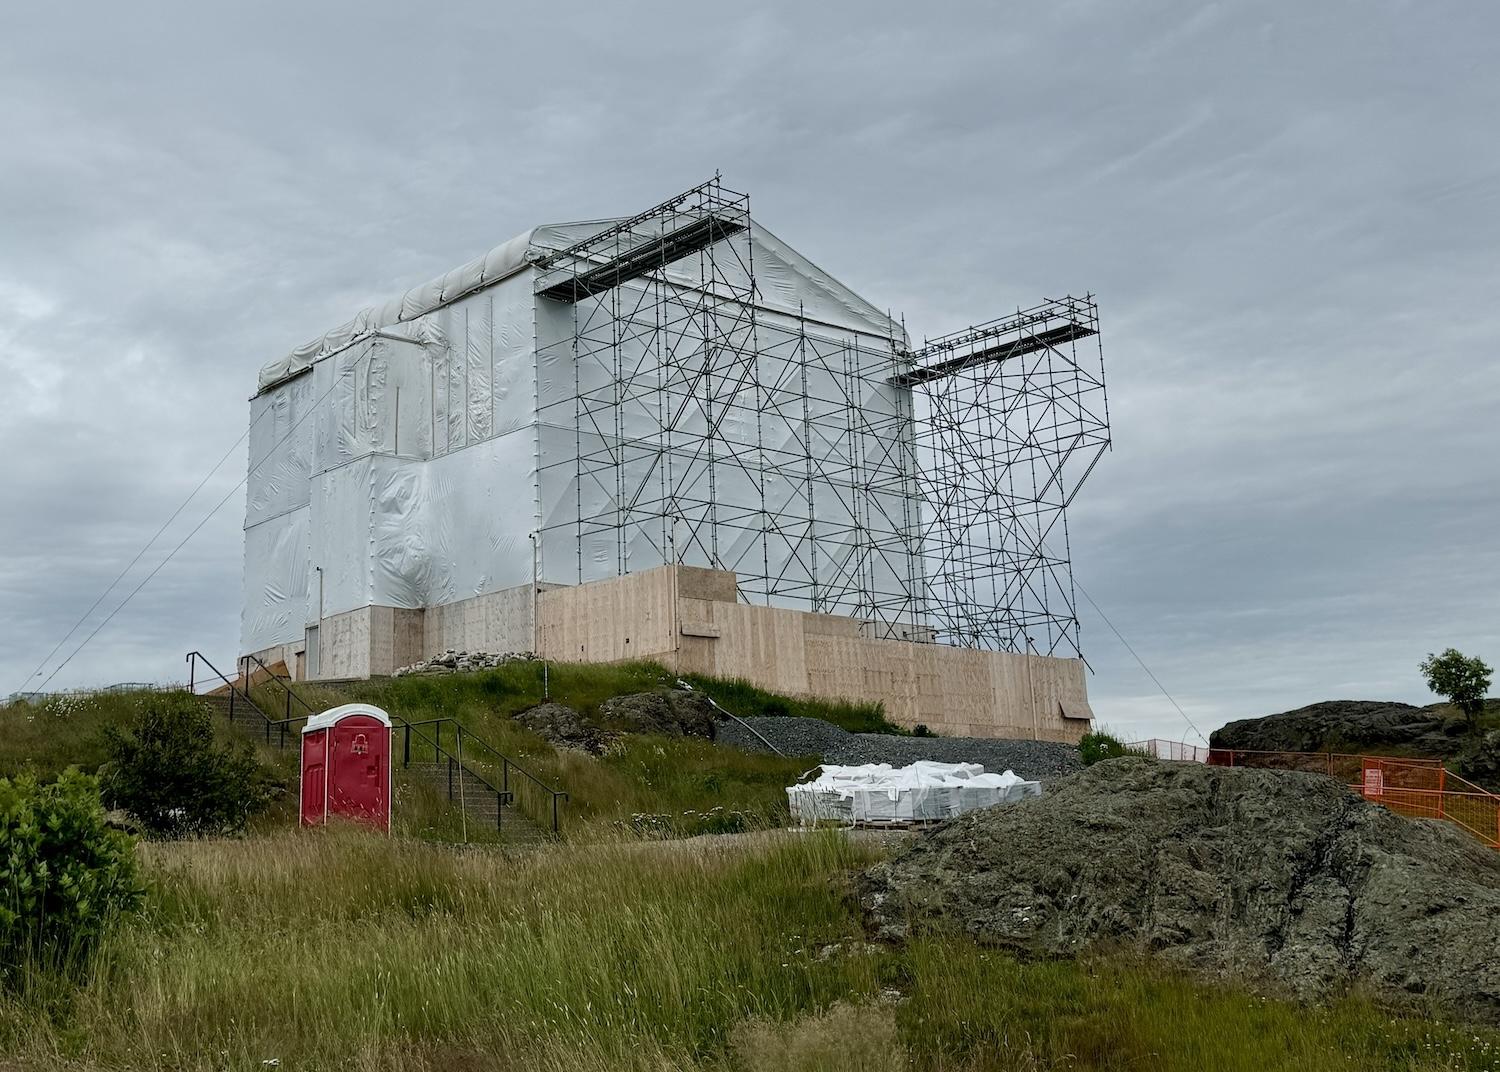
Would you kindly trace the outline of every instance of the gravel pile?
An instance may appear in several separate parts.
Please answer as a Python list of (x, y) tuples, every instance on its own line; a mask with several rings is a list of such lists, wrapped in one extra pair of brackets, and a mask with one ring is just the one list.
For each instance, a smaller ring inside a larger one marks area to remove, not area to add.
[[(824, 763), (848, 765), (883, 762), (899, 767), (921, 760), (980, 763), (990, 773), (1011, 769), (1024, 778), (1045, 782), (1080, 770), (1082, 766), (1075, 746), (1041, 741), (954, 737), (917, 738), (882, 734), (854, 734), (821, 719), (777, 716), (749, 718), (742, 720), (786, 754), (818, 756)], [(752, 751), (767, 751), (765, 744), (732, 719), (718, 723), (717, 741)]]

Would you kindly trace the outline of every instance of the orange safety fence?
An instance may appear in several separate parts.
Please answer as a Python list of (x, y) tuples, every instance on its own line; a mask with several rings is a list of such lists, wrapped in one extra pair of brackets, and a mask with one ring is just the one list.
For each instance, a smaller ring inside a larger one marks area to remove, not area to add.
[(1500, 848), (1500, 798), (1438, 765), (1385, 757), (1364, 757), (1361, 782), (1357, 789), (1365, 799), (1380, 804), (1402, 815), (1443, 820), (1457, 825), (1490, 846)]
[(1492, 847), (1500, 848), (1500, 797), (1446, 770), (1441, 760), (1332, 753), (1313, 753), (1211, 749), (1207, 761), (1210, 765), (1283, 769), (1323, 774), (1338, 779), (1364, 798), (1408, 817), (1437, 819), (1453, 823)]
[[(1357, 790), (1362, 783), (1365, 756), (1360, 754), (1246, 750), (1214, 748), (1210, 750), (1207, 763), (1217, 766), (1269, 768), (1317, 773), (1332, 777)], [(1442, 769), (1441, 761), (1434, 759), (1404, 759), (1400, 762), (1423, 768)]]

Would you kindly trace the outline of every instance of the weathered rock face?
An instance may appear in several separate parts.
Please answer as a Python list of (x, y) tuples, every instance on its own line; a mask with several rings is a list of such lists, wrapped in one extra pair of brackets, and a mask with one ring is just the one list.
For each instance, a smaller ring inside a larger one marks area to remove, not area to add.
[(514, 715), (514, 720), (553, 744), (561, 747), (577, 749), (593, 755), (602, 755), (616, 735), (604, 730), (588, 721), (575, 709), (559, 703), (547, 702)]
[(1336, 994), (1356, 983), (1394, 1001), (1427, 1000), (1460, 1015), (1500, 1024), (1500, 854), (1443, 823), (1412, 821), (1366, 802), (1322, 776), (1273, 770), (1231, 769), (1126, 758), (1102, 763), (1061, 781), (1043, 798), (966, 815), (922, 837), (863, 877), (860, 894), (874, 928), (893, 939), (925, 927), (954, 928), (985, 941), (1040, 955), (1072, 954), (1095, 944), (1150, 950), (1198, 971), (1306, 999)]
[(1287, 712), (1232, 722), (1211, 733), (1210, 742), (1213, 748), (1306, 752), (1404, 749), (1435, 757), (1451, 756), (1462, 747), (1465, 727), (1461, 719), (1450, 718), (1443, 704), (1422, 708), (1394, 702), (1341, 700), (1321, 702)]
[(715, 738), (715, 709), (707, 697), (695, 692), (662, 690), (614, 697), (602, 703), (599, 710), (600, 720), (608, 726), (627, 732), (679, 736), (696, 736), (711, 739)]

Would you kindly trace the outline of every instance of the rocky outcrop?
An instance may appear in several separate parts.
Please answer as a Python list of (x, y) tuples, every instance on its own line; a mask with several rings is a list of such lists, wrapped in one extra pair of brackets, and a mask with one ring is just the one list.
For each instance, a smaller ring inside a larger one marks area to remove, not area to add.
[(573, 708), (559, 703), (547, 702), (514, 715), (513, 720), (558, 747), (575, 749), (595, 756), (604, 754), (615, 735), (594, 724)]
[(599, 706), (599, 718), (604, 725), (624, 732), (654, 734), (669, 736), (695, 736), (710, 739), (715, 738), (715, 719), (718, 713), (710, 700), (701, 693), (676, 690), (659, 690), (613, 697)]
[(1451, 716), (1445, 704), (1422, 707), (1383, 701), (1336, 700), (1317, 703), (1291, 711), (1229, 723), (1211, 734), (1211, 747), (1225, 749), (1314, 752), (1327, 751), (1359, 752), (1370, 748), (1382, 752), (1396, 750), (1440, 758), (1458, 753), (1463, 744), (1466, 727), (1463, 718)]
[(1046, 797), (962, 816), (916, 841), (862, 878), (861, 896), (874, 931), (896, 940), (921, 929), (954, 929), (984, 941), (1038, 955), (1068, 955), (1096, 946), (1147, 950), (1199, 972), (1302, 998), (1324, 997), (1358, 987), (1396, 1002), (1426, 1002), (1467, 1017), (1500, 1024), (1500, 854), (1443, 823), (1409, 820), (1362, 800), (1329, 778), (1286, 771), (1223, 768), (1125, 758), (1107, 761), (1056, 783)]
[(612, 742), (625, 733), (714, 738), (716, 709), (706, 697), (692, 692), (662, 690), (614, 697), (600, 705), (597, 718), (590, 718), (571, 707), (555, 702), (543, 703), (513, 716), (514, 720), (555, 745), (580, 750), (596, 756), (605, 754)]

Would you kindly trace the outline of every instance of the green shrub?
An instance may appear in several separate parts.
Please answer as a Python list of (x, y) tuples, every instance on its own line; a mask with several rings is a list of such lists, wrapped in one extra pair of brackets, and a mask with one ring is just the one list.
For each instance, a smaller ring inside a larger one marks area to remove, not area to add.
[(1085, 734), (1080, 740), (1078, 747), (1083, 764), (1089, 766), (1100, 761), (1123, 756), (1129, 753), (1124, 744), (1112, 735), (1100, 732)]
[(242, 832), (250, 818), (265, 810), (279, 789), (277, 775), (258, 761), (248, 744), (217, 745), (209, 710), (189, 696), (164, 695), (143, 705), (132, 724), (125, 728), (111, 727), (104, 730), (110, 760), (100, 769), (105, 802), (126, 811), (149, 833), (162, 838)]
[(0, 778), (0, 978), (11, 976), (22, 965), (60, 966), (81, 963), (115, 915), (134, 908), (141, 896), (132, 841), (128, 836), (107, 826), (96, 780), (71, 768), (45, 785), (28, 774), (12, 780)]

